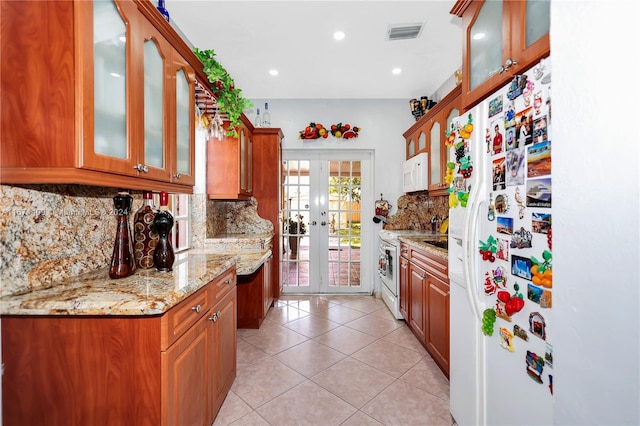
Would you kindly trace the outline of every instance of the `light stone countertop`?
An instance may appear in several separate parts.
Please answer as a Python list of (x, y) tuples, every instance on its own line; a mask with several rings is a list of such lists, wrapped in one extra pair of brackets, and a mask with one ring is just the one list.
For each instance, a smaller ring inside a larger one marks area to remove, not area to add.
[(108, 268), (104, 268), (73, 277), (46, 289), (36, 289), (26, 292), (0, 298), (0, 314), (5, 315), (161, 315), (231, 267), (236, 266), (237, 275), (248, 275), (256, 271), (272, 253), (270, 246), (261, 251), (234, 251), (222, 252), (209, 249), (192, 249), (176, 254), (172, 272), (159, 272), (154, 269), (146, 270), (139, 269), (131, 276), (116, 280), (108, 278)]

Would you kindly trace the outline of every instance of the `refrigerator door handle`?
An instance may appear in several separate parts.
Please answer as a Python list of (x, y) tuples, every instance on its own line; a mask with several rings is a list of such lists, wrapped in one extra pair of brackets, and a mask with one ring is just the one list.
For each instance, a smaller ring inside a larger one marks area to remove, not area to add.
[(466, 289), (469, 302), (476, 317), (481, 321), (483, 314), (481, 311), (480, 302), (477, 294), (478, 284), (476, 262), (475, 243), (481, 200), (479, 199), (486, 189), (486, 182), (482, 182), (478, 185), (471, 186), (470, 205), (465, 216), (465, 231), (463, 249), (463, 268), (468, 284)]

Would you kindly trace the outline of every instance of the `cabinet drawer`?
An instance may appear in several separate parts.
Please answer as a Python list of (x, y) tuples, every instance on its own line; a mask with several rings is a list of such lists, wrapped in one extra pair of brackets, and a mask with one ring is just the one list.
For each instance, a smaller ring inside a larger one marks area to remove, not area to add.
[(225, 297), (228, 292), (236, 286), (236, 271), (235, 267), (229, 269), (222, 274), (212, 282), (211, 297), (211, 306), (215, 305), (221, 301)]
[(161, 350), (164, 351), (170, 346), (207, 312), (212, 306), (212, 284), (208, 284), (171, 309), (161, 317)]
[(426, 272), (448, 283), (448, 268), (446, 260), (429, 254), (423, 251), (412, 248), (410, 250), (410, 258), (411, 262), (418, 264), (426, 270)]
[(410, 258), (410, 251), (409, 246), (405, 243), (401, 243), (400, 246), (400, 253), (401, 257), (408, 259)]

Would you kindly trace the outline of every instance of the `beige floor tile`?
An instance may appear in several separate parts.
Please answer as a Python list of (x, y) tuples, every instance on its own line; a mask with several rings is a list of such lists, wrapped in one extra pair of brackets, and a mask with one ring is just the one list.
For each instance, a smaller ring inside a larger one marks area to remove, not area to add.
[(305, 380), (303, 376), (280, 362), (272, 358), (268, 358), (239, 370), (231, 389), (240, 398), (254, 409), (287, 391)]
[(299, 309), (313, 314), (320, 311), (325, 311), (333, 306), (337, 306), (339, 304), (320, 297), (316, 296), (306, 300), (299, 300), (296, 304), (291, 301), (288, 302), (290, 306), (296, 307)]
[(291, 321), (294, 321), (309, 315), (309, 312), (303, 311), (295, 307), (291, 306), (287, 304), (282, 305), (277, 307), (272, 307), (265, 318), (265, 321), (271, 321), (275, 322), (279, 324), (284, 324)]
[(255, 410), (272, 425), (299, 425), (322, 426), (340, 425), (358, 410), (318, 385), (310, 381), (306, 381)]
[(359, 310), (366, 313), (370, 313), (378, 310), (383, 308), (387, 309), (383, 301), (372, 296), (368, 296), (370, 297), (365, 297), (356, 299), (352, 301), (343, 303), (342, 305), (353, 309)]
[(417, 364), (425, 356), (416, 352), (397, 345), (394, 343), (380, 339), (350, 356), (389, 375), (398, 378), (404, 374), (411, 368)]
[(314, 376), (311, 379), (315, 382), (352, 405), (359, 408), (369, 401), (395, 381), (395, 378), (352, 358), (346, 358)]
[(213, 426), (226, 426), (252, 412), (254, 410), (233, 392), (231, 390), (227, 396), (216, 417)]
[(409, 384), (401, 381), (396, 381), (363, 407), (361, 411), (386, 425), (399, 425), (403, 426), (416, 425), (422, 426), (429, 425), (442, 426), (452, 424), (449, 409), (449, 403)]
[(344, 324), (366, 315), (366, 313), (341, 305), (335, 305), (324, 311), (315, 312), (314, 315), (325, 318), (329, 320), (340, 324)]
[(295, 370), (306, 377), (310, 377), (316, 374), (343, 359), (346, 355), (317, 342), (309, 340), (291, 348), (275, 356), (276, 359)]
[(252, 335), (243, 338), (248, 342), (267, 353), (270, 355), (276, 354), (303, 342), (309, 339), (309, 338), (283, 326), (278, 325), (269, 330), (265, 330), (265, 332)]
[(395, 316), (393, 315), (386, 305), (385, 304), (386, 309), (379, 309), (372, 312), (369, 314), (372, 315), (377, 316), (386, 319), (392, 320), (396, 320)]
[(363, 348), (377, 340), (377, 338), (370, 335), (348, 327), (341, 326), (315, 338), (313, 340), (330, 347), (343, 353), (349, 355)]
[(284, 324), (284, 327), (311, 338), (321, 335), (335, 328), (339, 327), (339, 324), (331, 321), (330, 320), (313, 315), (309, 315), (309, 316)]
[(252, 412), (244, 416), (230, 425), (234, 426), (270, 426), (270, 424), (261, 416), (256, 412), (252, 410)]
[(237, 368), (240, 369), (245, 366), (253, 364), (261, 360), (269, 357), (269, 354), (259, 349), (251, 344), (245, 340), (241, 338), (237, 338), (237, 344), (236, 342), (237, 352)]
[(346, 326), (379, 338), (388, 334), (398, 328), (404, 326), (403, 322), (381, 318), (376, 316), (368, 315), (344, 324)]
[(341, 426), (381, 426), (382, 424), (371, 417), (365, 414), (361, 411), (358, 411), (352, 415), (348, 420), (344, 422)]
[(447, 401), (449, 401), (450, 390), (449, 381), (429, 355), (421, 360), (413, 367), (400, 377), (400, 380), (419, 388)]
[(403, 326), (398, 328), (392, 332), (388, 334), (383, 337), (384, 340), (392, 342), (398, 345), (415, 351), (423, 355), (427, 355), (428, 353), (424, 347), (417, 339), (411, 331), (406, 324)]

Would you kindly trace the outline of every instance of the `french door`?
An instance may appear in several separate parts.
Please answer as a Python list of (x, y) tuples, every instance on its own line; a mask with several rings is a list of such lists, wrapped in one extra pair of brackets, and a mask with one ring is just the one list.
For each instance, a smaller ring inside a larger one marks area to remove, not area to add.
[(330, 294), (371, 293), (373, 289), (371, 268), (371, 226), (368, 221), (360, 220), (368, 216), (363, 211), (363, 206), (372, 206), (372, 151), (327, 151), (291, 150), (283, 152), (283, 228), (281, 244), (281, 276), (283, 283), (283, 293), (325, 293)]

